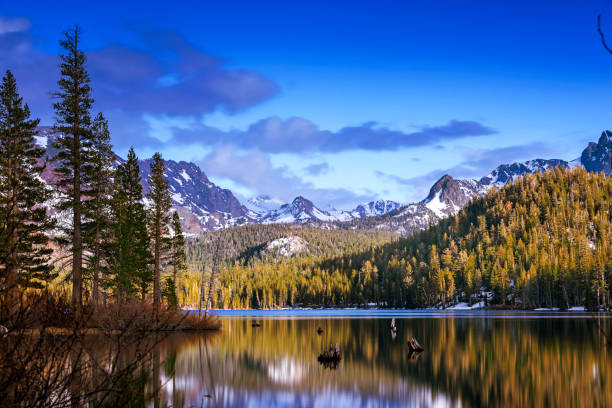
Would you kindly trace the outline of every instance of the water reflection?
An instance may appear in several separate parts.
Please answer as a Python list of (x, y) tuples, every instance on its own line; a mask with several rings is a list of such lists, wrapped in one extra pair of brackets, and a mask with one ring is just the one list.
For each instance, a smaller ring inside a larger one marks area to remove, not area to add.
[[(262, 320), (261, 327), (254, 328), (248, 319), (225, 319), (222, 332), (213, 338), (196, 334), (174, 336), (162, 342), (158, 348), (162, 362), (154, 366), (155, 388), (161, 387), (153, 406), (191, 407), (222, 406), (237, 407), (254, 406), (432, 406), (612, 406), (612, 354), (592, 318), (566, 319), (535, 318), (531, 319), (458, 318), (446, 317), (433, 319), (396, 319), (397, 335), (394, 341), (389, 329), (389, 319)], [(342, 353), (341, 363), (331, 370), (317, 362), (317, 356), (330, 345), (337, 344)], [(410, 353), (407, 342), (414, 336), (426, 351)], [(610, 319), (602, 319), (601, 324), (610, 332)]]

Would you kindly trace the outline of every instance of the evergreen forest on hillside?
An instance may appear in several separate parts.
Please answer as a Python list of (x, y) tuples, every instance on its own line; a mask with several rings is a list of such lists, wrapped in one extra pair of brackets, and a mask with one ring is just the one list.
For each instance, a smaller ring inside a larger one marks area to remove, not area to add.
[[(581, 168), (572, 170), (559, 168), (542, 173), (530, 174), (475, 200), (456, 215), (410, 237), (363, 248), (362, 235), (345, 235), (345, 239), (356, 241), (342, 245), (348, 249), (343, 255), (332, 256), (325, 250), (288, 259), (252, 258), (246, 263), (236, 258), (234, 263), (222, 269), (212, 297), (214, 306), (229, 308), (263, 308), (312, 305), (331, 306), (362, 306), (370, 304), (393, 307), (446, 307), (461, 301), (511, 308), (557, 307), (561, 309), (582, 305), (592, 310), (610, 307), (610, 290), (612, 283), (612, 181), (602, 173), (589, 173)], [(227, 230), (218, 236), (224, 247), (249, 247), (276, 235), (257, 226)], [(318, 242), (336, 242), (335, 231), (308, 230), (309, 239)], [(188, 250), (191, 266), (202, 262), (204, 250), (195, 248), (193, 242)], [(190, 303), (190, 290), (185, 280), (181, 297), (184, 303)], [(239, 255), (241, 250), (235, 250), (233, 256)]]

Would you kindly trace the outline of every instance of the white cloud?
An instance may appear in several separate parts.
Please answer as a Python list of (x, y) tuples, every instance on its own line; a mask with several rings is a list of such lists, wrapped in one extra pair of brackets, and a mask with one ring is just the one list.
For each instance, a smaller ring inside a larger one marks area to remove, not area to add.
[(363, 194), (358, 194), (343, 188), (320, 188), (311, 182), (307, 182), (297, 176), (287, 166), (274, 166), (268, 154), (256, 151), (245, 152), (237, 150), (234, 146), (218, 145), (212, 152), (197, 162), (207, 175), (216, 179), (227, 179), (232, 180), (236, 187), (246, 189), (257, 194), (267, 194), (288, 202), (292, 201), (296, 196), (301, 195), (311, 200), (318, 206), (324, 207), (328, 205), (333, 205), (342, 209), (354, 207), (358, 203), (366, 202), (376, 197), (370, 190)]
[(29, 20), (22, 18), (8, 18), (0, 16), (0, 35), (3, 35), (11, 33), (22, 32), (27, 31), (31, 27), (31, 23)]

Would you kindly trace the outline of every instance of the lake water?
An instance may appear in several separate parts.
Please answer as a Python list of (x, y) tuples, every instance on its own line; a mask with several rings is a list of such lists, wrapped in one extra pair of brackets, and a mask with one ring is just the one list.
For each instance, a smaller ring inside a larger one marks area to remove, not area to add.
[[(607, 343), (597, 324), (608, 333), (612, 333), (612, 320), (609, 315), (594, 316), (577, 313), (545, 313), (463, 312), (451, 313), (359, 310), (315, 310), (289, 311), (217, 311), (224, 327), (217, 335), (185, 334), (172, 336), (160, 344), (161, 361), (172, 360), (172, 370), (159, 370), (162, 393), (151, 406), (220, 407), (309, 407), (482, 406), (559, 406), (612, 407), (612, 346)], [(343, 357), (337, 366), (324, 366), (317, 361), (318, 354), (331, 344), (337, 344)], [(413, 336), (424, 346), (425, 352), (411, 356), (406, 342)], [(397, 334), (394, 338), (389, 328), (391, 317), (396, 317)], [(252, 327), (254, 321), (260, 322), (261, 327)]]

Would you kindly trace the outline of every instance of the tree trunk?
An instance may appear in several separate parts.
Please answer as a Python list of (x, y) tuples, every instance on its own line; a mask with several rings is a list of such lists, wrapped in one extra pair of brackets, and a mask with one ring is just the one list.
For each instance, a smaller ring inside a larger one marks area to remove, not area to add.
[(93, 268), (92, 298), (94, 304), (97, 305), (99, 300), (99, 278), (100, 256), (100, 242), (99, 219), (100, 215), (97, 214), (98, 219), (96, 223), (96, 229), (94, 249), (94, 259), (97, 261)]
[(6, 262), (6, 289), (9, 295), (9, 300), (13, 298), (14, 291), (17, 281), (17, 260), (16, 253), (18, 236), (17, 235), (17, 228), (14, 222), (10, 222), (16, 218), (17, 206), (17, 201), (16, 182), (17, 178), (16, 171), (16, 161), (14, 157), (15, 144), (13, 135), (9, 135), (10, 144), (8, 162), (8, 199), (9, 211), (6, 217), (7, 225), (10, 228), (8, 232), (8, 245), (9, 253)]
[(177, 276), (177, 270), (176, 259), (174, 259), (173, 262), (173, 283), (176, 291), (177, 285), (177, 280), (176, 282)]
[[(79, 119), (80, 110), (78, 93), (76, 92), (74, 102), (74, 111), (76, 120), (73, 125), (73, 172), (73, 241), (73, 261), (72, 268), (73, 280), (72, 303), (75, 314), (75, 321), (80, 322), (82, 311), (82, 242), (81, 219), (81, 169)], [(73, 55), (76, 62), (78, 59), (78, 38), (75, 34), (74, 41)], [(75, 80), (74, 89), (78, 90), (80, 85), (78, 80)]]
[[(154, 274), (154, 308), (156, 321), (159, 321), (160, 305), (160, 279), (161, 257), (161, 234), (159, 222), (156, 222), (155, 229), (155, 242), (154, 255), (155, 259)], [(161, 219), (158, 215), (157, 221)]]
[(80, 321), (82, 313), (82, 232), (81, 219), (81, 183), (80, 174), (81, 170), (80, 155), (80, 141), (78, 131), (78, 121), (75, 125), (73, 152), (74, 161), (73, 172), (74, 170), (73, 186), (73, 259), (72, 270), (73, 280), (72, 303), (75, 313), (76, 322)]
[(214, 277), (216, 270), (214, 266), (211, 271), (211, 276), (210, 276), (208, 293), (206, 305), (206, 308), (204, 316), (206, 317), (209, 309), (211, 305), (211, 296), (213, 287)]
[(203, 305), (204, 295), (204, 273), (205, 269), (203, 264), (201, 274), (200, 293), (200, 297), (199, 314), (199, 318), (201, 318), (202, 314)]

